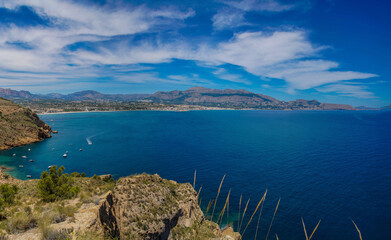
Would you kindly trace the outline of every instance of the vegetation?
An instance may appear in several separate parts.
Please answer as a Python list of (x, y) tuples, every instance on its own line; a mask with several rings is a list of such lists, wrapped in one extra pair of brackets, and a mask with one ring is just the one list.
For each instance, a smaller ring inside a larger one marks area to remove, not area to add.
[(17, 191), (17, 187), (13, 185), (12, 186), (8, 184), (4, 184), (0, 185), (0, 211), (6, 206), (11, 204), (14, 203), (15, 196)]
[(52, 166), (49, 171), (49, 173), (46, 171), (42, 172), (40, 179), (37, 186), (38, 186), (40, 196), (43, 201), (48, 202), (52, 202), (61, 199), (67, 199), (71, 198), (75, 196), (80, 192), (80, 188), (77, 186), (73, 186), (74, 182), (72, 177), (69, 176), (69, 174), (62, 174), (65, 168), (62, 166), (57, 169), (57, 166)]

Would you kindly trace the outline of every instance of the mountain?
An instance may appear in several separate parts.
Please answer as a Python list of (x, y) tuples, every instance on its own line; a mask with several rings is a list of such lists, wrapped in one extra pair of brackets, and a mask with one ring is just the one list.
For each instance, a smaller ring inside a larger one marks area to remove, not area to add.
[(16, 90), (0, 88), (0, 97), (2, 97), (11, 100), (35, 100), (54, 99), (74, 101), (95, 101), (100, 100), (105, 101), (103, 100), (114, 101), (135, 101), (143, 99), (151, 95), (149, 94), (105, 94), (95, 91), (89, 90), (77, 92), (65, 95), (57, 93), (43, 94), (33, 94), (27, 91), (16, 91)]
[(278, 103), (278, 100), (268, 96), (260, 94), (253, 93), (245, 90), (237, 90), (227, 89), (223, 90), (198, 87), (194, 87), (184, 91), (178, 91), (178, 90), (167, 92), (158, 92), (146, 98), (154, 102), (174, 104), (182, 104), (199, 105), (217, 107), (249, 108), (257, 107), (262, 106), (270, 106)]
[(349, 105), (337, 104), (321, 103), (316, 100), (306, 100), (300, 99), (287, 102), (278, 100), (269, 96), (250, 92), (245, 90), (235, 90), (229, 89), (221, 90), (198, 87), (194, 87), (184, 91), (157, 92), (146, 99), (148, 99), (154, 102), (169, 104), (183, 104), (207, 106), (213, 107), (234, 108), (247, 108), (264, 109), (287, 110), (356, 110), (355, 108)]
[(316, 100), (306, 100), (300, 99), (293, 101), (281, 101), (266, 95), (250, 92), (246, 90), (220, 89), (212, 89), (200, 87), (193, 87), (183, 91), (177, 90), (166, 92), (160, 91), (153, 94), (105, 94), (91, 90), (77, 92), (65, 95), (54, 93), (41, 95), (37, 94), (33, 94), (27, 91), (17, 91), (9, 89), (4, 89), (0, 88), (0, 97), (6, 98), (11, 100), (15, 100), (19, 103), (22, 103), (22, 100), (32, 101), (37, 100), (48, 100), (52, 99), (68, 101), (118, 102), (130, 102), (142, 100), (147, 100), (154, 103), (181, 105), (192, 105), (223, 108), (244, 109), (286, 110), (358, 110), (350, 105), (338, 104), (321, 103)]
[(31, 94), (30, 92), (26, 91), (20, 91), (9, 89), (0, 88), (0, 97), (12, 100), (17, 99), (38, 99), (40, 98), (39, 95)]
[(46, 138), (50, 138), (51, 128), (47, 124), (40, 120), (38, 116), (29, 109), (24, 108), (5, 99), (0, 98), (0, 150), (2, 150), (10, 148), (24, 145), (40, 141)]

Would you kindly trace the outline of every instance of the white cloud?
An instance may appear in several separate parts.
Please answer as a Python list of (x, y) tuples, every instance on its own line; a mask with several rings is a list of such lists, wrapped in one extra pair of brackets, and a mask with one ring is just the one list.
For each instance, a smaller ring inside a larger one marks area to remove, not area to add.
[(361, 85), (352, 85), (348, 84), (338, 83), (339, 84), (334, 84), (323, 86), (315, 89), (318, 91), (324, 93), (337, 93), (344, 96), (354, 97), (361, 98), (376, 98), (376, 97), (372, 92), (368, 91), (366, 87)]
[(218, 30), (222, 30), (228, 28), (232, 28), (240, 26), (245, 25), (244, 16), (245, 13), (242, 11), (234, 9), (230, 9), (224, 8), (223, 9), (214, 15), (212, 19), (214, 29)]
[(279, 12), (289, 10), (294, 7), (292, 6), (294, 5), (284, 5), (274, 0), (224, 0), (226, 1), (221, 1), (224, 3), (235, 8), (240, 9), (244, 11), (260, 11)]
[(252, 25), (245, 20), (245, 16), (246, 12), (280, 12), (289, 10), (293, 8), (293, 5), (284, 5), (274, 0), (226, 0), (220, 2), (224, 3), (228, 7), (221, 8), (212, 18), (214, 30), (232, 29), (240, 26), (247, 25)]
[[(306, 33), (299, 30), (277, 30), (273, 32), (245, 32), (237, 33), (231, 39), (212, 44), (206, 38), (197, 45), (192, 45), (183, 38), (168, 42), (162, 41), (162, 35), (135, 44), (127, 38), (108, 44), (96, 44), (93, 51), (87, 49), (72, 51), (67, 50), (67, 46), (83, 41), (99, 43), (115, 38), (119, 35), (130, 35), (152, 31), (163, 22), (169, 27), (175, 27), (172, 21), (182, 20), (195, 15), (194, 10), (180, 11), (172, 7), (166, 7), (158, 10), (150, 9), (145, 6), (116, 8), (87, 6), (76, 2), (57, 0), (16, 0), (12, 1), (0, 0), (0, 7), (15, 9), (22, 5), (28, 5), (42, 17), (51, 20), (49, 26), (38, 26), (23, 28), (12, 25), (4, 28), (0, 28), (0, 77), (0, 84), (5, 86), (22, 85), (29, 81), (33, 84), (38, 83), (40, 76), (43, 82), (61, 82), (65, 79), (76, 79), (100, 76), (96, 65), (108, 68), (117, 68), (121, 72), (151, 70), (151, 67), (140, 67), (140, 63), (158, 64), (176, 59), (193, 60), (202, 65), (222, 68), (224, 64), (236, 65), (257, 76), (285, 80), (289, 91), (315, 88), (326, 93), (332, 91), (351, 96), (370, 96), (363, 94), (366, 90), (361, 86), (355, 88), (351, 85), (320, 86), (345, 81), (376, 77), (376, 74), (339, 70), (337, 62), (320, 59), (320, 53), (325, 47), (317, 46), (310, 42)], [(260, 1), (245, 0), (223, 2), (235, 10), (225, 10), (214, 16), (214, 28), (244, 24), (243, 11), (283, 11), (293, 8), (289, 5), (282, 5), (274, 1)], [(212, 84), (211, 82), (197, 77), (186, 75), (172, 75), (166, 78), (161, 78), (155, 73), (131, 73), (127, 75), (118, 73), (114, 69), (113, 78), (126, 82), (163, 82), (181, 84)], [(213, 73), (218, 77), (233, 82), (249, 84), (242, 76), (221, 70)], [(31, 75), (15, 72), (11, 74), (10, 71), (29, 71)], [(11, 43), (21, 43), (24, 47)], [(111, 73), (104, 72), (105, 77)]]
[[(66, 56), (68, 53), (64, 48), (74, 43), (85, 41), (93, 42), (98, 41), (107, 40), (119, 35), (129, 35), (149, 31), (152, 27), (163, 24), (163, 19), (170, 20), (181, 20), (192, 16), (196, 13), (191, 9), (183, 13), (172, 7), (167, 7), (157, 10), (149, 9), (145, 6), (133, 7), (120, 7), (116, 8), (87, 6), (76, 2), (59, 0), (16, 0), (12, 1), (0, 0), (0, 7), (15, 9), (24, 5), (31, 7), (35, 12), (43, 18), (51, 20), (49, 26), (37, 26), (25, 28), (21, 28), (13, 25), (0, 29), (0, 68), (11, 70), (38, 71), (48, 71), (52, 70), (63, 71), (63, 69), (69, 61)], [(21, 43), (28, 47), (28, 49), (11, 46), (10, 43)], [(145, 53), (142, 55), (147, 62), (151, 61), (152, 57)], [(78, 62), (77, 56), (73, 55), (73, 59), (71, 63)], [(85, 54), (84, 58), (88, 59), (89, 55)], [(102, 59), (102, 63), (110, 61)], [(133, 54), (141, 54), (141, 52), (136, 52)]]
[(232, 82), (239, 83), (243, 83), (248, 85), (252, 83), (251, 82), (245, 79), (242, 75), (229, 73), (228, 71), (223, 68), (220, 68), (213, 72), (213, 73), (215, 76), (223, 80), (226, 80)]

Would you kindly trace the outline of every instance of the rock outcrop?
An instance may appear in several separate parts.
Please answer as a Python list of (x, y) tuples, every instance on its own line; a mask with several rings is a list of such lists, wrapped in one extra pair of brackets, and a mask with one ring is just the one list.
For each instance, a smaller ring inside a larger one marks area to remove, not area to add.
[(105, 200), (100, 204), (98, 218), (98, 224), (97, 229), (103, 229), (104, 233), (112, 238), (125, 239), (145, 239), (149, 240), (180, 239), (193, 239), (196, 237), (204, 236), (202, 239), (238, 239), (240, 235), (231, 231), (230, 234), (224, 234), (215, 223), (205, 220), (204, 215), (199, 206), (197, 194), (190, 184), (180, 184), (173, 181), (163, 179), (157, 175), (152, 175), (143, 174), (119, 179), (113, 192), (108, 193)]
[(24, 145), (40, 141), (46, 138), (51, 137), (51, 127), (39, 119), (38, 115), (31, 111), (30, 109), (24, 108), (5, 99), (0, 98), (0, 150), (2, 150), (10, 148)]

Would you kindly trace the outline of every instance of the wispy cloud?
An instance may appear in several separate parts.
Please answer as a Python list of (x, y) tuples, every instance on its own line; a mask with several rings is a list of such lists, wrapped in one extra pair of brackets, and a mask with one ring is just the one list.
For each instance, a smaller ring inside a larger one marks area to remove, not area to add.
[[(153, 70), (158, 64), (169, 63), (177, 59), (197, 62), (200, 67), (209, 66), (212, 74), (219, 79), (247, 85), (256, 84), (262, 85), (261, 81), (255, 83), (238, 74), (226, 70), (224, 65), (234, 65), (258, 77), (283, 80), (286, 84), (285, 89), (289, 91), (313, 89), (323, 93), (336, 93), (346, 96), (366, 98), (371, 97), (369, 90), (363, 85), (346, 84), (347, 81), (377, 77), (377, 74), (341, 70), (338, 62), (322, 59), (322, 53), (327, 47), (312, 43), (306, 31), (297, 29), (275, 28), (271, 31), (243, 31), (234, 33), (232, 37), (221, 38), (217, 40), (210, 36), (204, 36), (195, 44), (178, 34), (178, 26), (183, 27), (184, 21), (196, 15), (193, 9), (181, 10), (169, 5), (158, 9), (149, 9), (146, 5), (134, 6), (124, 4), (118, 5), (88, 6), (79, 2), (60, 0), (0, 0), (0, 7), (14, 10), (21, 6), (29, 6), (40, 17), (47, 20), (50, 24), (27, 26), (7, 25), (0, 27), (0, 86), (22, 86), (28, 84), (32, 85), (42, 83), (49, 84), (81, 81), (87, 79), (106, 77), (122, 83), (144, 83), (163, 82), (172, 84), (199, 85), (215, 84), (212, 80), (189, 74), (170, 73), (163, 75)], [(246, 12), (253, 11), (280, 12), (293, 9), (294, 5), (285, 5), (273, 0), (260, 1), (250, 0), (241, 1), (221, 1), (224, 7), (212, 17), (214, 29), (247, 25), (245, 17)], [(176, 36), (168, 41), (170, 34)]]
[(281, 4), (274, 0), (225, 0), (220, 2), (226, 6), (220, 9), (219, 9), (212, 19), (214, 29), (216, 30), (233, 29), (240, 26), (247, 25), (251, 25), (251, 23), (247, 22), (245, 18), (246, 12), (279, 12), (286, 11), (292, 9), (295, 5), (289, 5)]
[(376, 98), (376, 97), (373, 92), (368, 91), (366, 86), (360, 85), (355, 85), (339, 83), (338, 84), (334, 84), (323, 86), (319, 88), (316, 88), (317, 91), (324, 93), (337, 93), (343, 96), (355, 97), (360, 98), (368, 99), (372, 98)]

